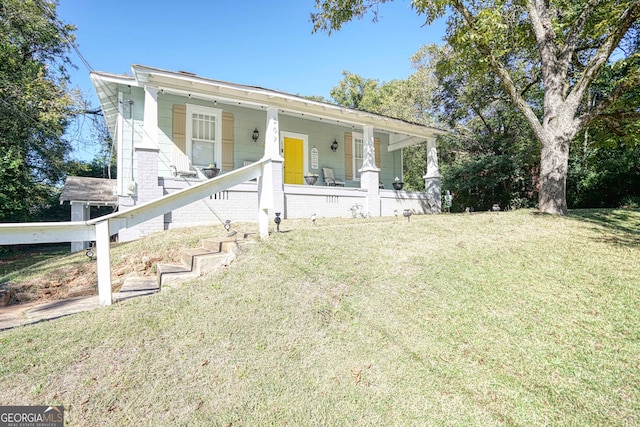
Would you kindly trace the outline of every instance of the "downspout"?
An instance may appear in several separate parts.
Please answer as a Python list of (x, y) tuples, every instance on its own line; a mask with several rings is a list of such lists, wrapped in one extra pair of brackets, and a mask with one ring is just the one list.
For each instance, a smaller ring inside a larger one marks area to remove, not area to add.
[(107, 164), (107, 171), (108, 179), (112, 179), (111, 170), (111, 164), (113, 155), (114, 147), (114, 140), (118, 137), (115, 137), (118, 134), (119, 130), (119, 122), (117, 119), (116, 121), (114, 134), (114, 138), (112, 139), (109, 150), (109, 154)]
[(129, 103), (129, 109), (130, 133), (131, 131), (130, 140), (130, 182), (134, 182), (134, 169), (133, 171), (134, 163), (134, 133), (135, 135), (134, 124), (132, 106), (134, 103), (134, 101), (130, 99), (126, 101)]
[(115, 143), (117, 144), (116, 148), (117, 152), (117, 187), (115, 192), (119, 196), (124, 195), (124, 181), (125, 177), (123, 172), (124, 168), (123, 158), (124, 144), (124, 109), (123, 92), (118, 91), (116, 127), (114, 134)]
[(400, 151), (400, 170), (401, 176), (400, 178), (403, 183), (404, 181), (404, 148), (401, 148)]

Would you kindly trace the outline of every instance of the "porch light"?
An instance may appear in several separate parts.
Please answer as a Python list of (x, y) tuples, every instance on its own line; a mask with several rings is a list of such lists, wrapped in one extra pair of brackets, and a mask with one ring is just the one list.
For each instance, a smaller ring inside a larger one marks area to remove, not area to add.
[(253, 142), (256, 143), (259, 137), (259, 132), (257, 128), (258, 127), (256, 127), (253, 132), (252, 135)]
[(90, 246), (86, 249), (86, 256), (92, 261), (95, 255), (95, 248), (93, 242), (92, 242)]
[(333, 152), (335, 152), (336, 151), (338, 147), (338, 143), (336, 139), (334, 137), (334, 142), (332, 143), (330, 147)]

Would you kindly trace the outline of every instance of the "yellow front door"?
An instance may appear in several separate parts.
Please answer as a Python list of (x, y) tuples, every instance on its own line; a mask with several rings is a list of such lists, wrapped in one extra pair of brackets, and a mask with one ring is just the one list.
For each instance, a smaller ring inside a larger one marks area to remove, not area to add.
[(289, 137), (284, 137), (284, 184), (303, 184), (303, 166), (304, 168), (303, 161), (304, 147), (303, 140)]

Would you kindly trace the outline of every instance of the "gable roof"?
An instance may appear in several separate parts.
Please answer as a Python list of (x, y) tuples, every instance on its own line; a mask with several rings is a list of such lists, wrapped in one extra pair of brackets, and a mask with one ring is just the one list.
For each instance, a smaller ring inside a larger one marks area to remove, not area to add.
[(113, 192), (118, 180), (112, 179), (108, 179), (87, 177), (67, 176), (65, 183), (59, 199), (61, 203), (67, 202), (74, 203), (85, 203), (91, 205), (116, 205), (119, 197)]
[(178, 94), (223, 103), (230, 103), (256, 109), (278, 108), (281, 114), (303, 117), (307, 119), (332, 122), (349, 127), (358, 126), (373, 126), (376, 131), (390, 134), (390, 151), (428, 140), (447, 133), (443, 130), (359, 110), (352, 109), (260, 87), (226, 82), (198, 76), (195, 74), (182, 71), (175, 72), (141, 65), (132, 65), (132, 76), (98, 72), (92, 72), (91, 77), (102, 105), (108, 126), (113, 136), (117, 115), (118, 97), (118, 85), (141, 87), (150, 86), (161, 92)]

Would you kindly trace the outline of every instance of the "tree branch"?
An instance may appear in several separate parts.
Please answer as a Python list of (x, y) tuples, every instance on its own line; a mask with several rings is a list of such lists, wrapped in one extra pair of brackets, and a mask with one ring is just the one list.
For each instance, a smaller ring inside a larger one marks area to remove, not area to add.
[(471, 105), (470, 107), (478, 117), (479, 117), (483, 124), (485, 128), (486, 128), (490, 135), (493, 135), (493, 130), (489, 125), (482, 114), (481, 114), (480, 110), (475, 108), (475, 106)]
[(565, 41), (564, 46), (561, 51), (559, 57), (563, 67), (568, 67), (569, 64), (578, 43), (580, 34), (581, 34), (591, 13), (602, 0), (589, 0), (578, 17), (573, 23)]
[[(542, 142), (544, 139), (545, 132), (538, 118), (535, 113), (519, 92), (507, 68), (497, 59), (488, 45), (476, 40), (476, 46), (488, 59), (492, 69), (498, 75), (507, 94), (518, 110), (522, 113), (534, 132)], [(463, 4), (461, 0), (453, 0), (452, 5), (462, 16), (465, 21), (472, 31), (478, 33), (475, 23), (475, 18), (468, 8)]]
[[(586, 67), (577, 83), (573, 88), (567, 98), (567, 102), (576, 103), (584, 96), (584, 93), (597, 76), (606, 63), (613, 51), (627, 32), (634, 22), (640, 18), (640, 1), (634, 1), (624, 12), (618, 21), (618, 24), (604, 41), (596, 53)], [(580, 125), (585, 126), (594, 116), (589, 113), (579, 119)]]
[(580, 128), (587, 126), (595, 118), (602, 115), (606, 109), (610, 107), (615, 102), (632, 88), (640, 85), (640, 72), (636, 72), (634, 75), (626, 79), (623, 84), (618, 85), (612, 93), (601, 101), (593, 108), (586, 112), (576, 119)]
[[(557, 73), (556, 67), (557, 63), (556, 48), (554, 43), (555, 39), (555, 35), (547, 7), (545, 1), (526, 0), (526, 4), (533, 30), (541, 57), (543, 77), (545, 84), (551, 83), (549, 77)], [(562, 74), (563, 79), (566, 74), (566, 68)]]
[(103, 112), (101, 108), (97, 108), (93, 109), (81, 109), (73, 110), (71, 113), (72, 116), (89, 115), (100, 116), (104, 116)]
[(540, 82), (540, 78), (541, 77), (537, 76), (532, 80), (521, 90), (520, 95), (523, 96), (524, 96), (529, 89), (535, 85)]

